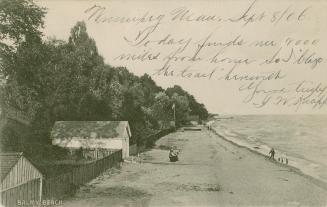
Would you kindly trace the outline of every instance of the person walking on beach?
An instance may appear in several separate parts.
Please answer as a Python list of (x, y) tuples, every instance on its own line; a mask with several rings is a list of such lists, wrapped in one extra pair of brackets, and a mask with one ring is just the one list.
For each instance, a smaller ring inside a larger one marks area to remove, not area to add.
[(274, 160), (275, 151), (274, 148), (272, 148), (269, 153), (270, 155), (269, 160), (273, 159)]

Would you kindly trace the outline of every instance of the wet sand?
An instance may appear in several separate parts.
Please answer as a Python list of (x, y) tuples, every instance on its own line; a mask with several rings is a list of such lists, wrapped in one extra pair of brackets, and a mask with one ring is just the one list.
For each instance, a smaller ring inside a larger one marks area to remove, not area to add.
[[(287, 167), (276, 164), (244, 148), (239, 147), (206, 130), (200, 131), (189, 131), (172, 133), (158, 140), (155, 148), (142, 154), (136, 161), (123, 163), (122, 167), (118, 169), (111, 169), (81, 188), (74, 196), (64, 201), (64, 206), (168, 206), (327, 206), (327, 190), (310, 179)], [(169, 163), (167, 147), (174, 145), (181, 150), (179, 162)]]

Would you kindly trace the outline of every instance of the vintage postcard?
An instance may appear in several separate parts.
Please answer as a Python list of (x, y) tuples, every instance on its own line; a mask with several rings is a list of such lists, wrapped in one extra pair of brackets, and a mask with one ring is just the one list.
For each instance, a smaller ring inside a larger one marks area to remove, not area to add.
[(0, 138), (1, 206), (61, 206), (66, 207), (127, 206), (327, 206), (327, 0), (321, 0), (75, 0), (0, 0)]

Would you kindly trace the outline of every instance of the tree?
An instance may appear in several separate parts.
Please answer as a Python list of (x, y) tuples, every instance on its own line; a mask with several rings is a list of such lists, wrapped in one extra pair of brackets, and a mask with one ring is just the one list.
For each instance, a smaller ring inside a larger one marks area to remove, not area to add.
[(42, 40), (40, 29), (43, 25), (43, 20), (45, 9), (39, 7), (30, 0), (2, 0), (0, 4), (0, 37), (1, 43), (0, 68), (4, 75), (6, 81), (0, 92), (2, 109), (9, 106), (28, 115), (31, 121), (28, 133), (22, 133), (25, 129), (7, 121), (4, 128), (7, 143), (12, 144), (13, 150), (22, 151), (29, 150), (33, 155), (34, 149), (47, 149), (43, 146), (49, 146), (49, 150), (43, 150), (42, 153), (59, 152), (51, 144), (50, 133), (53, 123), (58, 120), (129, 120), (133, 136), (131, 143), (145, 143), (148, 136), (155, 133), (159, 128), (159, 122), (163, 123), (163, 127), (168, 127), (173, 118), (172, 104), (175, 104), (177, 125), (184, 123), (189, 113), (205, 114), (206, 110), (204, 106), (198, 103), (192, 96), (179, 86), (175, 86), (165, 91), (154, 82), (150, 76), (146, 74), (141, 77), (136, 76), (128, 71), (125, 67), (113, 67), (104, 63), (103, 58), (99, 53), (95, 42), (88, 34), (85, 22), (78, 22), (71, 30), (68, 41), (52, 39)]
[(175, 104), (176, 118), (176, 125), (179, 126), (186, 123), (188, 118), (189, 112), (190, 111), (188, 98), (185, 96), (178, 95), (177, 93), (174, 93), (171, 98), (173, 103)]
[(77, 65), (77, 69), (80, 75), (85, 76), (91, 76), (92, 73), (97, 66), (102, 65), (104, 64), (103, 59), (98, 53), (97, 47), (95, 41), (91, 38), (89, 36), (87, 32), (86, 26), (84, 22), (77, 22), (73, 28), (71, 30), (71, 34), (69, 38), (69, 42), (68, 44), (70, 47), (73, 55), (72, 57)]
[(43, 26), (43, 18), (45, 14), (45, 9), (38, 6), (30, 0), (1, 0), (0, 5), (0, 72), (7, 81), (8, 84), (4, 87), (1, 99), (3, 99), (2, 103), (16, 107), (21, 110), (28, 111), (35, 111), (30, 105), (38, 106), (33, 96), (35, 96), (36, 92), (33, 88), (28, 88), (24, 85), (29, 82), (29, 78), (34, 78), (34, 76), (30, 76), (31, 67), (25, 69), (26, 67), (32, 64), (26, 64), (25, 60), (29, 60), (29, 63), (34, 63), (31, 61), (36, 60), (35, 65), (39, 63), (38, 59), (28, 59), (32, 57), (25, 52), (31, 50), (28, 54), (37, 53), (35, 57), (39, 57), (43, 51), (40, 47), (42, 33), (38, 30)]
[(199, 117), (203, 120), (207, 119), (209, 114), (207, 110), (203, 104), (197, 102), (193, 95), (190, 94), (181, 87), (176, 85), (172, 87), (166, 89), (166, 92), (169, 97), (172, 97), (175, 93), (181, 96), (183, 96), (187, 97), (189, 103), (190, 113), (192, 115), (199, 115)]
[[(16, 49), (11, 52), (10, 56), (4, 56), (6, 60), (5, 68), (7, 73), (7, 82), (1, 95), (3, 109), (5, 105), (13, 107), (19, 111), (27, 112), (32, 121), (31, 125), (32, 131), (32, 135), (24, 138), (30, 141), (35, 141), (49, 143), (49, 136), (52, 125), (55, 120), (93, 120), (106, 119), (102, 116), (108, 114), (98, 110), (105, 104), (101, 97), (97, 97), (94, 93), (99, 71), (104, 70), (103, 58), (98, 53), (94, 40), (88, 37), (84, 22), (78, 22), (76, 26), (72, 28), (70, 40), (68, 43), (61, 41), (53, 40), (42, 42), (29, 38), (22, 41), (17, 41)], [(100, 119), (98, 115), (102, 115)]]
[(161, 87), (157, 86), (155, 82), (153, 80), (148, 74), (144, 74), (144, 75), (140, 77), (140, 81), (143, 87), (145, 101), (145, 105), (148, 106), (152, 106), (150, 105), (154, 104), (156, 94), (164, 91)]
[(45, 14), (45, 8), (42, 8), (37, 5), (31, 0), (2, 0), (0, 3), (0, 41), (6, 41), (5, 45), (6, 44), (9, 48), (9, 44), (12, 43), (16, 46), (23, 42), (27, 42), (33, 39), (33, 40), (38, 39), (39, 41), (42, 34), (39, 29), (43, 27), (44, 23), (43, 19)]
[(38, 6), (30, 0), (1, 0), (0, 3), (0, 72), (6, 76), (10, 74), (11, 67), (6, 66), (12, 64), (11, 57), (12, 54), (18, 46), (24, 42), (40, 42), (42, 34), (39, 29), (43, 26), (44, 23), (43, 18), (45, 14), (45, 9)]
[[(48, 48), (48, 46), (37, 41), (32, 41), (28, 42), (22, 42), (6, 61), (4, 66), (7, 76), (7, 80), (3, 90), (2, 97), (3, 101), (1, 106), (4, 111), (9, 107), (13, 108), (18, 111), (21, 111), (27, 114), (32, 123), (37, 120), (41, 111), (46, 108), (44, 98), (43, 98), (48, 91), (46, 86), (50, 83), (48, 80), (48, 74), (51, 70), (52, 66), (48, 64), (52, 57), (50, 54), (51, 52)], [(30, 137), (34, 140), (37, 138), (33, 132)], [(42, 120), (42, 124), (50, 123)], [(26, 136), (26, 134), (20, 134), (20, 136)], [(32, 124), (32, 128), (36, 125)], [(24, 138), (20, 137), (21, 141)]]
[(171, 107), (172, 107), (172, 101), (164, 92), (160, 92), (155, 95), (154, 103), (151, 108), (153, 116), (161, 123), (161, 127), (164, 128), (166, 128), (170, 126), (170, 121), (173, 121), (173, 111)]

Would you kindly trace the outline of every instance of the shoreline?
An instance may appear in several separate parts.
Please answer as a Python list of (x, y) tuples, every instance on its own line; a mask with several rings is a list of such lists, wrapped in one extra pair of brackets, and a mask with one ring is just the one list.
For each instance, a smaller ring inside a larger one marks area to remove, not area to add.
[[(316, 185), (326, 190), (327, 190), (327, 181), (324, 180), (316, 176), (312, 175), (308, 173), (303, 172), (299, 167), (295, 166), (292, 165), (292, 161), (287, 164), (278, 162), (275, 157), (275, 159), (274, 161), (268, 160), (267, 161), (275, 164), (289, 169), (290, 171), (291, 172), (296, 173), (306, 178)], [(267, 154), (255, 149), (252, 149), (251, 146), (249, 146), (243, 145), (239, 142), (234, 141), (234, 140), (222, 135), (213, 127), (211, 127), (208, 131), (212, 132), (220, 138), (221, 138), (238, 147), (246, 149), (258, 155), (263, 157), (268, 158)]]
[[(224, 139), (203, 127), (201, 131), (178, 131), (163, 137), (156, 142), (156, 147), (142, 153), (139, 158), (141, 162), (131, 163), (124, 163), (121, 168), (117, 171), (107, 173), (80, 189), (74, 197), (64, 202), (64, 206), (70, 207), (89, 206), (176, 206), (295, 206), (326, 206), (327, 202), (326, 197), (327, 191), (304, 177), (282, 166), (276, 165), (255, 154)], [(176, 164), (169, 161), (167, 148), (162, 149), (158, 146), (175, 146), (181, 150), (180, 159)]]

